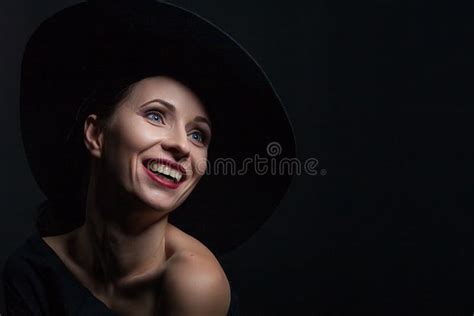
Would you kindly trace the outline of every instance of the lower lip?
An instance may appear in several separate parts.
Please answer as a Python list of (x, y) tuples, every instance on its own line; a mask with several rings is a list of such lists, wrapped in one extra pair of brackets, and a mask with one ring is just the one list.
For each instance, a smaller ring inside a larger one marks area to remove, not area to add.
[(156, 175), (144, 166), (144, 168), (149, 177), (155, 182), (163, 186), (171, 189), (175, 189), (180, 186), (181, 182), (176, 183), (176, 182), (169, 181), (160, 177)]

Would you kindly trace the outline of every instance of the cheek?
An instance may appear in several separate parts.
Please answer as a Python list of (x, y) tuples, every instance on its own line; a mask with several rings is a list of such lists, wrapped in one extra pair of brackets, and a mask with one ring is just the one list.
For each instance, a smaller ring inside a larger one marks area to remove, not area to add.
[(208, 166), (207, 155), (207, 150), (198, 150), (195, 154), (194, 172), (198, 175), (198, 178), (202, 177), (205, 173), (208, 167), (210, 168), (212, 166)]
[(115, 129), (113, 137), (117, 148), (119, 148), (122, 154), (131, 153), (137, 154), (151, 147), (162, 139), (165, 131), (157, 130), (157, 128), (143, 122), (139, 120), (128, 120), (125, 122), (118, 122), (120, 127)]
[(118, 124), (111, 129), (106, 143), (105, 156), (108, 163), (114, 170), (120, 174), (126, 172), (128, 173), (130, 168), (133, 168), (136, 163), (139, 154), (148, 148), (153, 145), (153, 140), (149, 133), (147, 133), (143, 126), (131, 122), (127, 124), (124, 123)]

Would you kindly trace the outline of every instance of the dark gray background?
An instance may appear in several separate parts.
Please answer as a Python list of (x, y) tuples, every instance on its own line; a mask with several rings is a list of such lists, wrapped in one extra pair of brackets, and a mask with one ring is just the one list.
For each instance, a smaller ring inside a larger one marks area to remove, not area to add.
[[(473, 159), (472, 140), (473, 125), (474, 7), (471, 1), (340, 1), (191, 1), (172, 1), (209, 19), (228, 32), (250, 52), (263, 67), (283, 100), (294, 126), (300, 159), (317, 158), (328, 175), (296, 177), (289, 192), (274, 215), (250, 241), (221, 260), (239, 295), (243, 315), (266, 315), (353, 314), (374, 312), (378, 314), (473, 314), (473, 296)], [(18, 88), (21, 53), (30, 33), (45, 17), (77, 1), (30, 1), (1, 2), (1, 103), (4, 109), (2, 117), (2, 186), (1, 261), (29, 234), (32, 228), (32, 209), (42, 198), (29, 172), (21, 146), (18, 118)]]

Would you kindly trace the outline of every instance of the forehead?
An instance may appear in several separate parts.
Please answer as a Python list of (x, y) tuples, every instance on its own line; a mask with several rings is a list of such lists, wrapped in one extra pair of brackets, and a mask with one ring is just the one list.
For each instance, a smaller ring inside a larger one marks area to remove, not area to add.
[(127, 105), (135, 108), (156, 99), (161, 99), (175, 106), (177, 111), (183, 111), (190, 113), (202, 115), (208, 117), (204, 106), (199, 98), (190, 88), (173, 78), (161, 76), (151, 77), (139, 81), (133, 85), (128, 97), (124, 100)]

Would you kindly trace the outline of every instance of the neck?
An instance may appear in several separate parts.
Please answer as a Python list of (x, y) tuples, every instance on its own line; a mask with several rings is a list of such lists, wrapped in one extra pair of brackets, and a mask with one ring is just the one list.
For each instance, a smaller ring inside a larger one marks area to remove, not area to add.
[(79, 230), (78, 237), (79, 247), (84, 267), (101, 283), (120, 286), (125, 286), (130, 285), (150, 274), (158, 271), (166, 259), (165, 240), (165, 233), (168, 219), (164, 218), (140, 233), (136, 234), (130, 234), (122, 229), (114, 223), (105, 222), (97, 219), (86, 221), (85, 225)]
[[(149, 280), (162, 270), (167, 257), (165, 245), (166, 230), (168, 225), (168, 216), (146, 206), (131, 198), (127, 198), (125, 193), (111, 192), (98, 192), (91, 184), (87, 199), (85, 224), (79, 229), (77, 240), (81, 264), (98, 283), (100, 287), (104, 286), (106, 290), (122, 288), (128, 288), (133, 285)], [(97, 196), (100, 196), (100, 204), (98, 201)]]

